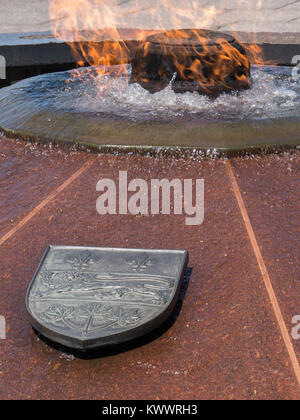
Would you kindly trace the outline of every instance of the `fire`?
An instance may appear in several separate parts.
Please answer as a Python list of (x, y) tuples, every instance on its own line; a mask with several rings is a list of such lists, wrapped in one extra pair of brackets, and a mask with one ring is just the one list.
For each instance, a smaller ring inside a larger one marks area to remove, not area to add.
[(243, 47), (229, 35), (216, 33), (208, 30), (191, 29), (187, 30), (173, 30), (157, 34), (147, 38), (145, 43), (139, 47), (132, 65), (131, 83), (138, 83), (151, 92), (163, 89), (173, 80), (172, 88), (175, 92), (196, 91), (214, 96), (220, 93), (249, 88), (250, 84), (250, 62)]
[[(176, 48), (162, 46), (164, 54), (172, 56), (173, 69), (183, 82), (196, 81), (206, 91), (215, 83), (227, 84), (228, 74), (234, 74), (237, 80), (247, 85), (247, 79), (250, 74), (249, 62), (242, 47), (235, 47), (225, 38), (216, 39), (216, 44), (213, 48), (208, 48), (205, 33), (198, 30), (192, 30), (194, 40), (203, 47), (185, 45), (190, 38), (190, 31), (181, 28), (210, 28), (217, 24), (218, 16), (224, 11), (218, 0), (218, 10), (216, 5), (201, 1), (193, 0), (136, 0), (129, 1), (115, 0), (50, 0), (50, 17), (54, 36), (63, 40), (70, 45), (79, 66), (97, 66), (97, 77), (107, 73), (107, 66), (122, 64), (119, 68), (122, 74), (127, 70), (127, 65), (132, 59), (130, 49), (124, 35), (129, 28), (133, 28), (135, 40), (143, 42), (142, 54), (144, 58), (148, 58), (152, 46), (147, 41), (149, 35), (165, 32), (171, 44), (173, 39), (183, 47), (180, 56), (175, 52)], [(261, 62), (260, 50), (254, 41), (247, 49), (247, 53), (254, 62)], [(207, 63), (213, 56), (213, 63), (209, 63), (211, 71), (208, 76), (204, 74)], [(162, 79), (166, 78), (165, 69), (159, 69), (159, 75)], [(140, 79), (146, 83), (149, 77), (141, 72)], [(237, 0), (246, 4), (245, 0)], [(142, 22), (143, 29), (134, 29), (140, 28)], [(258, 10), (261, 5), (258, 1)]]
[[(114, 8), (117, 4), (116, 0), (111, 1), (93, 0), (50, 0), (50, 18), (52, 22), (52, 31), (56, 37), (63, 40), (69, 44), (77, 61), (78, 66), (108, 66), (128, 62), (128, 49), (125, 43), (120, 36), (117, 24), (116, 15)], [(101, 49), (98, 48), (101, 44)]]

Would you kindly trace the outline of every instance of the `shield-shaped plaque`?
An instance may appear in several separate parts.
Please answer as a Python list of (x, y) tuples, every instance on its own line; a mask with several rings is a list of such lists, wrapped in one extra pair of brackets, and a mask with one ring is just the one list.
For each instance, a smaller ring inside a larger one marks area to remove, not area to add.
[(143, 335), (158, 327), (170, 316), (177, 302), (188, 258), (188, 251), (116, 249), (89, 247), (49, 246), (29, 287), (26, 298), (26, 304), (32, 326), (44, 336), (54, 341), (69, 347), (84, 350), (122, 343)]

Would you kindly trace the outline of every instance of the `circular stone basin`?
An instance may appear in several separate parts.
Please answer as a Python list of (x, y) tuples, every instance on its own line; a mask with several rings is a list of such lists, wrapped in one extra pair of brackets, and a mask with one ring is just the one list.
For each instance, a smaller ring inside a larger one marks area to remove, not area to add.
[(132, 66), (131, 83), (138, 83), (150, 92), (155, 93), (165, 88), (171, 81), (176, 72), (176, 76), (172, 82), (172, 90), (177, 93), (196, 92), (216, 97), (221, 93), (250, 88), (250, 62), (243, 47), (232, 36), (208, 30), (188, 29), (190, 30), (173, 30), (149, 36), (138, 48)]
[(223, 93), (216, 99), (190, 92), (179, 94), (172, 90), (171, 83), (162, 91), (152, 94), (137, 84), (129, 84), (131, 73), (131, 66), (114, 66), (109, 68), (88, 68), (67, 72), (48, 74), (29, 79), (0, 90), (0, 126), (8, 134), (36, 141), (45, 141), (83, 144), (90, 148), (109, 150), (124, 148), (135, 149), (153, 149), (159, 147), (207, 150), (226, 153), (277, 146), (295, 146), (300, 144), (300, 84), (292, 80), (291, 68), (279, 67), (252, 67), (252, 85), (250, 89), (239, 93)]

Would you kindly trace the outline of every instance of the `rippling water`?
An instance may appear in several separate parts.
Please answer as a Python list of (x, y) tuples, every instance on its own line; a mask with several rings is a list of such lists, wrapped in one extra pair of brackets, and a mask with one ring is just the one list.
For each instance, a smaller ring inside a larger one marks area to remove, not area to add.
[(80, 111), (108, 114), (129, 119), (134, 121), (152, 119), (168, 119), (189, 118), (193, 120), (215, 120), (260, 119), (296, 117), (300, 116), (300, 83), (293, 80), (292, 75), (292, 69), (287, 67), (259, 66), (252, 66), (252, 86), (250, 90), (220, 95), (216, 100), (196, 93), (177, 94), (172, 91), (171, 84), (161, 92), (151, 94), (137, 84), (128, 84), (131, 67), (127, 66), (126, 70), (119, 74), (119, 67), (115, 66), (107, 70), (109, 74), (99, 77), (96, 72), (96, 68), (84, 69), (79, 70), (79, 79), (73, 78), (75, 72), (61, 73), (60, 82), (63, 78), (65, 83), (58, 83), (53, 96), (53, 84), (51, 87), (54, 107), (61, 109), (70, 108)]

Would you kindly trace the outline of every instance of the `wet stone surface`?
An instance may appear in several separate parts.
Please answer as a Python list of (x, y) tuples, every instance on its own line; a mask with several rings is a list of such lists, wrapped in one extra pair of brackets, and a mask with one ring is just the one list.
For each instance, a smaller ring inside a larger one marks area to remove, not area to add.
[[(233, 167), (237, 175), (239, 184), (260, 246), (262, 254), (271, 276), (276, 295), (279, 301), (287, 327), (292, 339), (296, 354), (300, 362), (300, 340), (294, 339), (292, 331), (296, 326), (293, 322), (294, 318), (300, 315), (299, 297), (300, 293), (299, 270), (300, 257), (299, 246), (300, 232), (299, 228), (300, 204), (300, 158), (299, 153), (293, 154), (286, 154), (279, 156), (258, 156), (250, 160), (237, 159), (233, 160)], [(259, 212), (256, 204), (260, 200)]]
[[(233, 191), (223, 159), (212, 159), (123, 156), (117, 154), (99, 156), (92, 166), (4, 243), (0, 246), (1, 276), (0, 308), (7, 325), (7, 338), (0, 344), (0, 398), (17, 399), (43, 398), (116, 399), (162, 398), (173, 399), (235, 398), (250, 399), (299, 399), (299, 387), (258, 267)], [(123, 346), (85, 358), (50, 345), (33, 332), (27, 317), (24, 299), (27, 288), (45, 249), (49, 243), (90, 246), (145, 248), (188, 249), (190, 254), (189, 268), (190, 273), (185, 282), (185, 294), (180, 297), (181, 306), (171, 324), (131, 346)], [(297, 299), (292, 284), (297, 278), (295, 259), (287, 264), (283, 253), (273, 262), (274, 244), (280, 241), (280, 250), (291, 249), (291, 242), (297, 233), (298, 220), (297, 201), (290, 201), (293, 217), (270, 208), (275, 203), (287, 203), (288, 184), (297, 191), (297, 169), (300, 163), (299, 152), (275, 163), (277, 156), (266, 156), (258, 161), (252, 157), (232, 161), (260, 245), (283, 312), (288, 314), (297, 310)], [(134, 216), (128, 215), (98, 216), (95, 204), (98, 196), (96, 185), (100, 178), (117, 179), (120, 169), (127, 170), (130, 179), (139, 178), (147, 180), (154, 178), (205, 179), (205, 222), (197, 227), (187, 227), (181, 215)], [(42, 180), (32, 178), (34, 167), (23, 173), (24, 192), (30, 193), (33, 184), (40, 188), (44, 185)], [(284, 223), (290, 229), (277, 229), (274, 241), (265, 239), (270, 211), (274, 223)], [(30, 151), (32, 159), (46, 151), (42, 146), (34, 146)], [(0, 216), (9, 218), (13, 206), (0, 209)], [(269, 194), (266, 204), (259, 193), (260, 188), (255, 179)], [(11, 187), (17, 191), (21, 180), (12, 176)], [(279, 170), (286, 189), (278, 189), (277, 184)], [(20, 145), (4, 139), (13, 151), (25, 144)], [(44, 194), (34, 196), (35, 206), (44, 198)], [(92, 159), (92, 155), (79, 154), (85, 159)], [(58, 157), (52, 160), (61, 165)], [(285, 266), (288, 272), (279, 271)]]
[(0, 234), (5, 234), (33, 209), (54, 190), (66, 180), (90, 158), (89, 154), (76, 152), (69, 149), (67, 151), (57, 147), (49, 145), (36, 148), (32, 143), (27, 143), (10, 139), (0, 136)]

